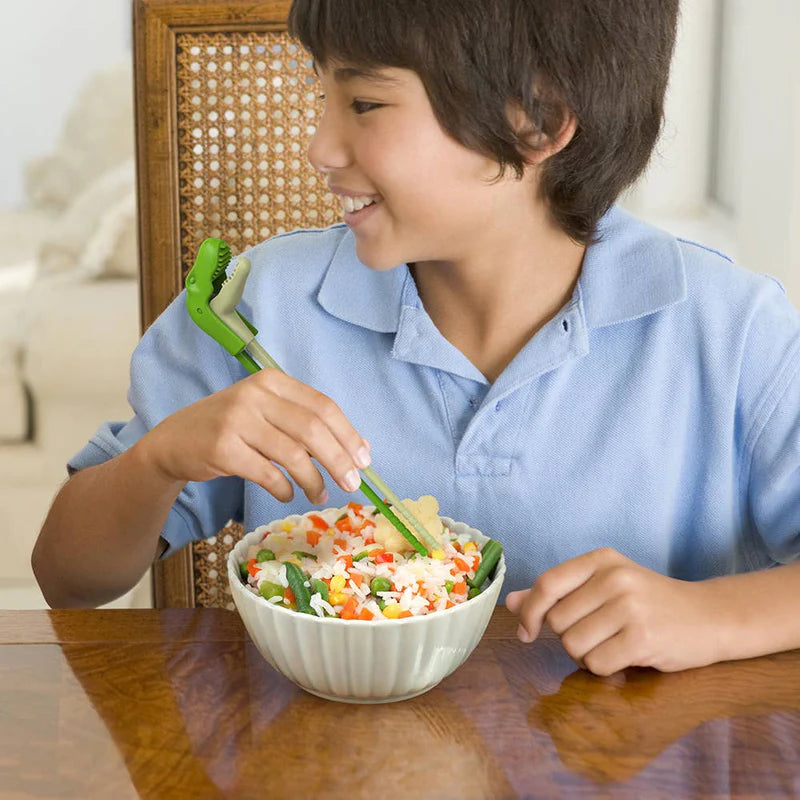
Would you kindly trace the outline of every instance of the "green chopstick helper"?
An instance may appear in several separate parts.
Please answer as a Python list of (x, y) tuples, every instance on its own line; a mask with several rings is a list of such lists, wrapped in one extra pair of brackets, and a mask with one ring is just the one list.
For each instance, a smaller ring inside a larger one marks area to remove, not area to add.
[[(201, 244), (195, 262), (186, 279), (187, 309), (192, 320), (205, 332), (218, 342), (252, 374), (260, 370), (262, 366), (284, 371), (261, 345), (254, 339), (258, 331), (236, 308), (241, 299), (250, 269), (250, 261), (239, 255), (234, 272), (228, 278), (226, 270), (231, 260), (231, 250), (223, 240), (208, 237)], [(420, 554), (427, 555), (428, 551), (441, 547), (435, 539), (372, 468), (367, 467), (361, 471), (416, 531), (420, 538), (415, 537), (362, 477), (360, 489), (389, 521)]]

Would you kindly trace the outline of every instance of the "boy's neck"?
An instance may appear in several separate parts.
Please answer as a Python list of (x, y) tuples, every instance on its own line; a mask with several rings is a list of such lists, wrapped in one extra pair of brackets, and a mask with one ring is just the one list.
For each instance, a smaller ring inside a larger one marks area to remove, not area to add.
[(542, 326), (556, 315), (572, 296), (580, 273), (585, 248), (570, 239), (544, 215), (540, 219), (516, 228), (511, 235), (497, 235), (497, 231), (489, 231), (465, 259), (458, 261), (426, 261), (409, 265), (425, 309), (442, 335), (469, 358), (490, 383), (494, 382), (516, 355)]

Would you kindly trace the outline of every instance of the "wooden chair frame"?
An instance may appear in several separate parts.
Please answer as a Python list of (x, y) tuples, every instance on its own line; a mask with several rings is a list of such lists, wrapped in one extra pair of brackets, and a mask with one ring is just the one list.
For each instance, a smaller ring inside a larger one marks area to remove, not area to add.
[[(180, 291), (182, 278), (177, 134), (176, 35), (185, 32), (245, 31), (250, 32), (285, 31), (290, 1), (257, 2), (242, 0), (133, 0), (134, 78), (139, 234), (141, 331), (145, 330)], [(168, 559), (153, 566), (153, 600), (156, 607), (194, 607), (194, 580), (191, 548), (187, 547)]]

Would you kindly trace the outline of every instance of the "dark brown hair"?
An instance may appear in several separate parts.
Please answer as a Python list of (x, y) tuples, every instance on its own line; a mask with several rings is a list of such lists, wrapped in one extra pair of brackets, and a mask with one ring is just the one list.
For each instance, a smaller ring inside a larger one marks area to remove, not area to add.
[(508, 116), (509, 104), (517, 104), (544, 137), (556, 136), (571, 113), (577, 120), (577, 131), (567, 146), (543, 162), (540, 188), (556, 222), (572, 239), (587, 244), (593, 237), (598, 220), (647, 166), (663, 122), (663, 104), (676, 30), (679, 0), (293, 0), (288, 29), (322, 67), (334, 62), (370, 68), (393, 67), (411, 69), (419, 75), (440, 125), (456, 141), (499, 162), (501, 176), (509, 166), (521, 177), (531, 137), (514, 131)]

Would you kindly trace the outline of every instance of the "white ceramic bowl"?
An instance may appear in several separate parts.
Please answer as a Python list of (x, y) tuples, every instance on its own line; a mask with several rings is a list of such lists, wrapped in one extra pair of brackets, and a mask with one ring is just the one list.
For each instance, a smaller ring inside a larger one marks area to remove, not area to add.
[[(235, 604), (250, 636), (265, 659), (285, 676), (310, 693), (332, 700), (356, 703), (377, 703), (403, 700), (428, 691), (463, 663), (482, 637), (496, 604), (505, 574), (504, 555), (498, 562), (491, 584), (478, 596), (444, 611), (404, 619), (360, 621), (306, 615), (268, 602), (245, 587), (239, 578), (239, 567), (250, 545), (259, 543), (264, 536), (263, 528), (245, 535), (228, 557), (228, 577)], [(466, 533), (480, 545), (487, 540), (478, 530), (442, 516), (443, 523), (457, 534)], [(300, 516), (289, 516), (290, 521), (298, 521)]]

